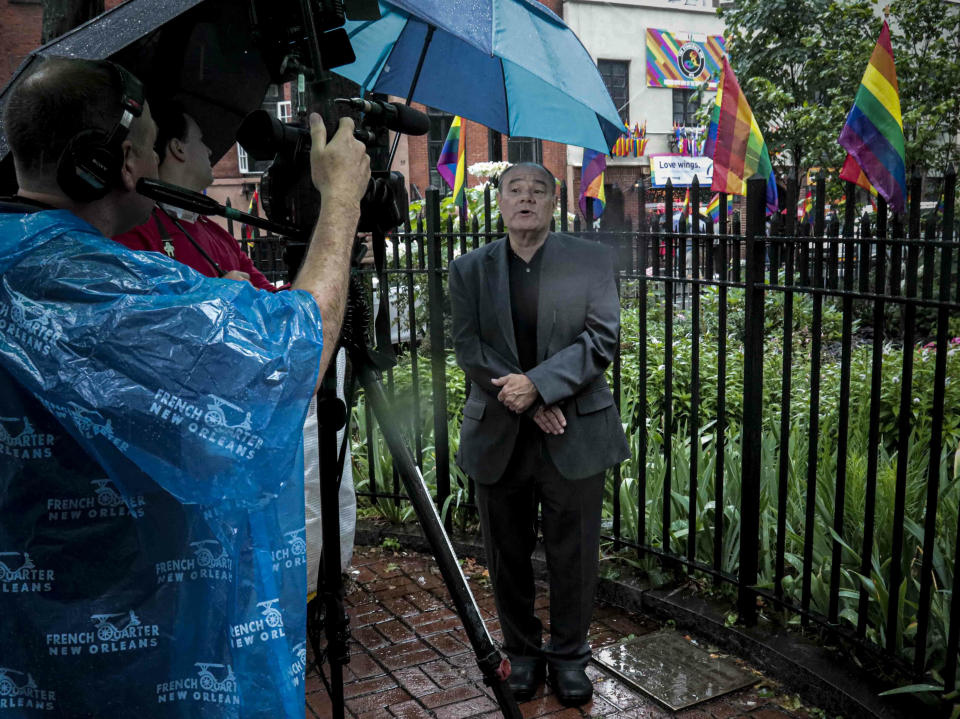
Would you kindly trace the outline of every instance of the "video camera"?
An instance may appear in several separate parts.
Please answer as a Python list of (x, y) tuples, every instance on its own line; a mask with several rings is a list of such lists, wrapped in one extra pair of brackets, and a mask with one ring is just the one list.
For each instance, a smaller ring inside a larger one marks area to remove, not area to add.
[[(274, 221), (292, 224), (307, 232), (313, 227), (319, 213), (321, 198), (310, 180), (309, 152), (311, 145), (310, 133), (303, 123), (283, 123), (265, 110), (257, 110), (247, 115), (237, 132), (237, 141), (253, 159), (273, 161), (261, 180), (261, 200), (268, 217)], [(374, 151), (386, 145), (386, 130), (415, 135), (427, 134), (429, 121), (426, 115), (403, 104), (357, 98), (336, 98), (334, 104), (364, 112), (363, 118), (354, 135)], [(360, 232), (388, 232), (402, 223), (408, 202), (405, 181), (401, 173), (383, 169), (374, 169), (368, 188), (361, 202)], [(328, 127), (327, 132), (329, 138), (337, 129)]]

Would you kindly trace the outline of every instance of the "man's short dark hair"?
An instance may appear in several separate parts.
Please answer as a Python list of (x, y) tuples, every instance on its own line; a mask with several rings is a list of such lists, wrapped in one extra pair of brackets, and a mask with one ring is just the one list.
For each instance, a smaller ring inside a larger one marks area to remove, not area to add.
[(185, 108), (181, 102), (174, 100), (158, 99), (150, 101), (151, 112), (158, 131), (154, 148), (160, 164), (164, 161), (168, 143), (171, 139), (186, 140), (188, 129), (187, 114)]
[(3, 116), (5, 133), (19, 171), (31, 177), (52, 172), (69, 141), (82, 130), (97, 129), (109, 132), (122, 116), (121, 102), (123, 89), (118, 74), (107, 61), (84, 60), (68, 58), (50, 57), (42, 61), (38, 68), (18, 81), (7, 100)]
[(549, 185), (555, 192), (556, 180), (552, 173), (542, 164), (530, 161), (525, 161), (511, 165), (502, 172), (498, 179), (498, 189), (503, 188), (507, 174), (516, 169), (521, 168), (532, 168), (538, 170), (543, 173), (548, 181)]

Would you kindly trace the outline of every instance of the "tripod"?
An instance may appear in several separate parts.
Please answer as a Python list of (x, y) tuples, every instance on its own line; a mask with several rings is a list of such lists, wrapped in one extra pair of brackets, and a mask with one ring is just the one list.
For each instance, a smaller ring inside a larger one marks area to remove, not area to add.
[[(393, 416), (379, 373), (394, 362), (369, 350), (365, 341), (370, 314), (363, 297), (363, 288), (356, 273), (351, 279), (349, 306), (341, 343), (347, 350), (355, 377), (363, 388), (383, 434), (397, 470), (436, 559), (443, 579), (467, 634), (486, 684), (490, 685), (503, 714), (507, 719), (521, 719), (521, 714), (506, 680), (510, 672), (509, 660), (501, 656), (488, 633), (423, 478)], [(342, 667), (349, 659), (347, 648), (347, 621), (343, 606), (344, 595), (340, 569), (338, 483), (331, 479), (339, 474), (336, 436), (347, 420), (346, 405), (329, 392), (337, 386), (328, 373), (317, 406), (321, 483), (321, 509), (323, 544), (321, 573), (323, 588), (318, 590), (318, 600), (322, 599), (325, 615), (324, 627), (327, 638), (327, 656), (330, 669), (330, 695), (335, 719), (344, 717), (343, 679)], [(316, 657), (319, 641), (315, 625), (313, 631), (308, 631)], [(375, 255), (383, 255), (375, 249), (383, 243), (383, 234), (374, 233)], [(381, 279), (380, 287), (385, 289), (386, 283)], [(380, 275), (382, 265), (377, 262)]]

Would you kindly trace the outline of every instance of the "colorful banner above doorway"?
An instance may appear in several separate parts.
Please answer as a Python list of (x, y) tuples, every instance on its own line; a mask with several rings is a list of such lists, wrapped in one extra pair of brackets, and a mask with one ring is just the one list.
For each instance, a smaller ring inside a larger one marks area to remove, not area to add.
[(708, 82), (707, 89), (715, 90), (722, 66), (722, 59), (726, 52), (724, 38), (719, 35), (706, 35), (694, 33), (672, 33), (668, 31), (648, 28), (646, 32), (646, 52), (647, 86), (652, 87), (681, 88), (698, 89), (704, 81)]

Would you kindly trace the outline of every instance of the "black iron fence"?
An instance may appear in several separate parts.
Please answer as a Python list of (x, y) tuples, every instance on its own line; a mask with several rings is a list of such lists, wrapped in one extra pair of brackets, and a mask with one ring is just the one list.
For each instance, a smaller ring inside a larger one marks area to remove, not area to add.
[[(956, 176), (945, 177), (942, 207), (921, 213), (919, 179), (912, 180), (909, 213), (891, 217), (880, 198), (875, 212), (858, 218), (850, 201), (841, 224), (826, 221), (823, 183), (818, 183), (812, 224), (802, 227), (793, 213), (767, 222), (762, 181), (750, 181), (742, 233), (721, 199), (718, 223), (690, 223), (690, 233), (650, 231), (644, 221), (636, 232), (584, 234), (615, 246), (620, 259), (621, 343), (609, 375), (634, 456), (609, 472), (604, 515), (609, 551), (707, 576), (737, 589), (740, 619), (751, 624), (766, 607), (775, 606), (802, 623), (828, 627), (912, 671), (954, 688), (960, 639), (960, 290), (954, 207)], [(387, 389), (448, 527), (471, 518), (474, 487), (452, 462), (466, 387), (449, 348), (449, 306), (445, 289), (446, 267), (453, 258), (503, 234), (489, 195), (479, 212), (460, 222), (453, 212), (442, 220), (439, 196), (432, 189), (414, 222), (392, 238), (384, 273), (367, 273), (371, 296), (390, 319), (390, 343), (399, 348), (400, 364), (386, 374)], [(405, 503), (369, 410), (361, 401), (357, 414), (355, 465), (359, 494), (389, 516), (403, 519)], [(579, 221), (569, 223), (563, 192), (559, 230), (580, 232)], [(637, 216), (649, 217), (641, 187)], [(796, 187), (789, 187), (787, 207), (796, 207)], [(691, 192), (693, 218), (699, 215), (697, 192)], [(669, 190), (664, 214), (674, 216)]]

